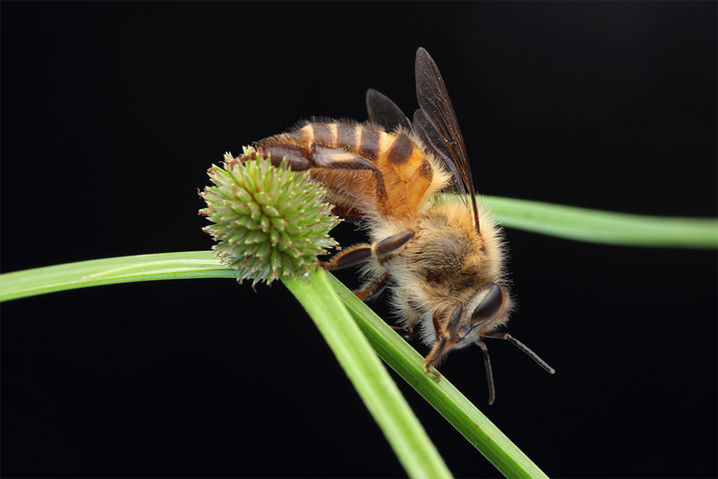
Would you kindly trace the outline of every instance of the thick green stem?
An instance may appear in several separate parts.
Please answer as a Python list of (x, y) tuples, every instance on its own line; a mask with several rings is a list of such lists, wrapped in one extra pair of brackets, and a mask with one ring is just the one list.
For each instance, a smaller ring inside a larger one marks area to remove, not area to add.
[(284, 283), (299, 301), (313, 320), (352, 382), (357, 391), (381, 428), (410, 477), (417, 478), (438, 478), (451, 477), (451, 474), (385, 368), (338, 296), (323, 269), (311, 273), (309, 282), (298, 279), (283, 279)]

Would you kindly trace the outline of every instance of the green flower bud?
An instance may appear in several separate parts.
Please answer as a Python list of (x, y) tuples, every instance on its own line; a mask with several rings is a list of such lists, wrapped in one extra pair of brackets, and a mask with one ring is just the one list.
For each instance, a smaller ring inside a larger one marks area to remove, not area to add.
[(207, 217), (213, 224), (202, 229), (218, 243), (212, 247), (216, 257), (225, 264), (239, 271), (238, 282), (250, 278), (254, 285), (261, 280), (270, 283), (279, 278), (308, 274), (317, 257), (339, 244), (327, 234), (340, 220), (331, 214), (332, 206), (325, 201), (326, 192), (320, 185), (310, 180), (307, 172), (300, 173), (290, 170), (283, 158), (279, 166), (273, 166), (270, 158), (262, 158), (253, 148), (244, 148), (243, 154), (235, 159), (230, 153), (225, 154), (223, 167), (213, 165), (207, 172), (214, 186), (208, 186), (200, 195), (208, 205), (198, 213)]

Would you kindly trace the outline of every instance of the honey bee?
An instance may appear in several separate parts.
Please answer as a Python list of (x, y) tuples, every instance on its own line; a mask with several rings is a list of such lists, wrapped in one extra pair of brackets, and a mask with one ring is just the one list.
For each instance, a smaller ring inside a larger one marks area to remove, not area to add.
[[(489, 405), (494, 402), (495, 392), (492, 369), (485, 338), (506, 339), (526, 353), (551, 375), (555, 371), (527, 347), (507, 333), (496, 331), (508, 321), (513, 304), (505, 274), (505, 245), (501, 229), (477, 202), (464, 142), (454, 110), (439, 70), (427, 50), (419, 48), (416, 55), (415, 78), (419, 108), (411, 120), (387, 97), (371, 88), (365, 97), (370, 121), (365, 123), (326, 120), (302, 122), (295, 130), (258, 141), (253, 145), (259, 154), (279, 160), (284, 156), (293, 170), (309, 170), (310, 177), (325, 187), (338, 215), (346, 219), (362, 221), (371, 242), (350, 246), (318, 265), (331, 271), (362, 264), (363, 285), (354, 293), (365, 302), (378, 296), (388, 287), (392, 291), (391, 304), (399, 319), (396, 328), (408, 338), (418, 328), (423, 342), (432, 347), (425, 359), (425, 371), (441, 379), (434, 367), (451, 351), (475, 344), (482, 350), (488, 384)], [(440, 195), (451, 190), (457, 195)]]

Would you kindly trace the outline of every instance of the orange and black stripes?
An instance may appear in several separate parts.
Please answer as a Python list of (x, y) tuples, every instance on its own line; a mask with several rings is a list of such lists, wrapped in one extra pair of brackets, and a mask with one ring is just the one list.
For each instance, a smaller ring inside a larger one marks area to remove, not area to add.
[(386, 158), (391, 164), (397, 165), (401, 165), (412, 159), (416, 161), (423, 161), (423, 154), (420, 150), (407, 135), (403, 133), (399, 133), (395, 137), (391, 145), (385, 152)]
[[(374, 125), (344, 122), (310, 122), (293, 131), (261, 140), (255, 144), (259, 151), (280, 158), (286, 156), (292, 169), (317, 171), (311, 175), (324, 183), (335, 196), (335, 202), (346, 208), (353, 208), (357, 201), (374, 205), (380, 214), (399, 216), (413, 214), (419, 208), (425, 193), (431, 184), (433, 176), (431, 164), (419, 146), (402, 130), (390, 134)], [(359, 170), (370, 170), (374, 173), (368, 177)], [(366, 206), (362, 207), (357, 205), (360, 215), (364, 214)], [(346, 170), (356, 170), (357, 174), (346, 175)], [(345, 204), (338, 198), (346, 198)]]
[(357, 154), (373, 162), (377, 162), (380, 146), (381, 138), (385, 133), (373, 128), (362, 127), (358, 131), (358, 139), (355, 145)]
[(299, 144), (313, 143), (329, 147), (343, 149), (374, 163), (380, 158), (384, 159), (390, 164), (399, 165), (409, 162), (423, 163), (424, 158), (423, 151), (404, 133), (390, 134), (367, 125), (337, 122), (331, 123), (312, 122), (299, 129), (286, 134)]
[(356, 144), (356, 138), (362, 135), (360, 125), (341, 123), (335, 123), (334, 126), (336, 145), (345, 145), (353, 148)]

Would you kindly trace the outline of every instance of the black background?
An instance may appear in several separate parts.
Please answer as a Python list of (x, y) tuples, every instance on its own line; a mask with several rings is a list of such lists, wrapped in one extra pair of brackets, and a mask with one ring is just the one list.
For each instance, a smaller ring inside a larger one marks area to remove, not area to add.
[[(336, 4), (232, 3), (2, 3), (2, 272), (122, 255), (210, 249), (196, 191), (207, 183), (205, 170), (229, 151), (286, 129), (299, 119), (315, 115), (365, 119), (364, 92), (370, 86), (386, 93), (408, 113), (414, 110), (413, 64), (416, 47), (426, 46), (442, 70), (464, 133), (480, 193), (649, 215), (716, 216), (716, 2), (447, 3)], [(312, 323), (282, 285), (252, 289), (226, 279), (129, 284), (73, 291), (11, 302), (2, 305), (2, 472), (4, 476), (92, 477), (399, 476), (406, 474)], [(490, 343), (498, 393), (497, 404), (488, 408), (481, 353), (475, 348), (452, 354), (441, 370), (551, 477), (716, 477), (716, 252), (593, 245), (509, 230), (510, 270), (520, 307), (509, 329), (558, 370), (552, 378), (507, 343)], [(496, 470), (402, 381), (400, 386), (455, 476), (497, 476)], [(344, 245), (359, 239), (349, 227), (337, 233)], [(340, 276), (352, 285), (353, 272)]]

